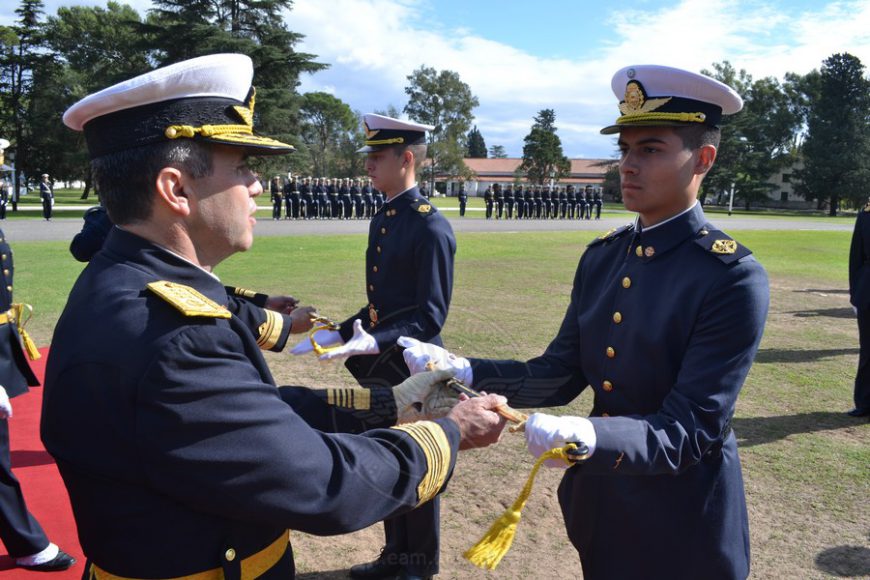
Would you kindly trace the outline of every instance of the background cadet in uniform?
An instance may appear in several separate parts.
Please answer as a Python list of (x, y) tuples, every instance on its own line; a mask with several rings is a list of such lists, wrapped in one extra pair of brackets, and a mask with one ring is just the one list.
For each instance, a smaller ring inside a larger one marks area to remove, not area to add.
[(40, 196), (43, 208), (43, 216), (46, 221), (50, 220), (52, 216), (52, 212), (54, 201), (53, 187), (48, 174), (43, 174), (39, 185), (40, 191)]
[(283, 199), (282, 185), (279, 176), (274, 176), (270, 183), (270, 200), (272, 204), (272, 216), (273, 220), (279, 220), (281, 216), (281, 211)]
[[(215, 264), (253, 244), (254, 199), (263, 190), (244, 160), (250, 155), (289, 153), (291, 146), (253, 134), (253, 64), (245, 55), (210, 55), (159, 69), (86, 97), (68, 110), (63, 121), (74, 130), (83, 130), (104, 204), (118, 225), (75, 283), (55, 331), (44, 396), (42, 434), (46, 449), (54, 456), (70, 496), (81, 544), (89, 560), (88, 577), (164, 578), (200, 574), (206, 577), (285, 579), (295, 575), (287, 528), (319, 534), (344, 533), (431, 500), (448, 481), (458, 447), (495, 442), (503, 423), (491, 410), (500, 397), (461, 402), (446, 418), (352, 435), (368, 428), (420, 417), (414, 404), (421, 403), (424, 413), (444, 413), (438, 385), (449, 373), (431, 373), (418, 383), (415, 377), (395, 388), (310, 390), (303, 387), (276, 387), (261, 352), (278, 333), (279, 317), (270, 317), (265, 341), (257, 341), (246, 324), (227, 309), (227, 292), (213, 272)], [(197, 131), (199, 122), (225, 129), (210, 138)], [(331, 435), (317, 429), (347, 431)]]
[(847, 413), (854, 417), (870, 417), (870, 202), (858, 212), (851, 241), (849, 261), (849, 283), (850, 301), (856, 313), (858, 324), (860, 352), (857, 372), (854, 383), (854, 408)]
[[(395, 343), (399, 336), (408, 335), (440, 344), (440, 332), (446, 320), (452, 291), (453, 267), (456, 244), (449, 222), (418, 190), (415, 182), (416, 166), (426, 157), (425, 132), (433, 127), (370, 114), (364, 117), (367, 144), (359, 151), (367, 153), (366, 168), (375, 186), (387, 194), (387, 202), (371, 221), (365, 262), (368, 305), (342, 323), (340, 331), (321, 331), (317, 340), (321, 345), (342, 344), (339, 348), (320, 356), (324, 360), (348, 357), (345, 365), (362, 386), (375, 386), (397, 383), (409, 374), (400, 349)], [(410, 513), (385, 521), (386, 545), (381, 556), (374, 562), (353, 567), (351, 573), (354, 578), (380, 578), (398, 574), (406, 578), (427, 577), (438, 572), (439, 544), (439, 504), (437, 499)], [(311, 350), (311, 344), (304, 340), (292, 352), (300, 354)]]
[(459, 213), (460, 217), (464, 217), (466, 212), (468, 195), (465, 190), (464, 184), (460, 184), (460, 189), (458, 194), (459, 208)]
[(22, 349), (19, 322), (22, 316), (29, 317), (27, 309), (14, 307), (13, 300), (14, 265), (11, 247), (6, 240), (4, 233), (0, 230), (0, 310), (0, 385), (0, 539), (17, 566), (36, 571), (58, 571), (70, 568), (76, 560), (51, 543), (40, 525), (27, 509), (19, 482), (12, 471), (8, 420), (13, 417), (13, 407), (10, 400), (29, 391), (28, 386), (35, 386), (39, 384)]
[(530, 407), (563, 405), (588, 387), (595, 391), (591, 418), (533, 414), (526, 426), (527, 447), (536, 455), (574, 440), (588, 445), (588, 459), (566, 471), (558, 493), (569, 537), (579, 553), (585, 578), (743, 579), (749, 575), (749, 529), (737, 442), (731, 427), (736, 401), (761, 339), (769, 302), (767, 275), (750, 251), (707, 222), (696, 195), (717, 154), (720, 116), (739, 112), (743, 101), (730, 87), (705, 76), (673, 68), (647, 65), (623, 68), (612, 79), (613, 92), (622, 99), (616, 124), (601, 130), (606, 134), (619, 132), (621, 190), (626, 210), (638, 212), (638, 220), (592, 242), (580, 259), (569, 305), (558, 334), (541, 356), (525, 362), (451, 358), (442, 349), (401, 338), (409, 365), (415, 371), (431, 357), (457, 369), (457, 375), (478, 390), (506, 394), (511, 405)]

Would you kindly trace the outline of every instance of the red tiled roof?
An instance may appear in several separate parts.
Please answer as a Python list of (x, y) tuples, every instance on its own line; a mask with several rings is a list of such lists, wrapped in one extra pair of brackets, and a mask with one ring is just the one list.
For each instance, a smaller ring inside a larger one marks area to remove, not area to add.
[[(513, 181), (516, 170), (523, 161), (519, 158), (466, 158), (463, 163), (476, 174), (479, 180), (486, 181)], [(599, 182), (603, 181), (608, 165), (616, 161), (612, 159), (571, 159), (571, 172), (569, 177), (561, 179), (559, 183), (586, 182)]]

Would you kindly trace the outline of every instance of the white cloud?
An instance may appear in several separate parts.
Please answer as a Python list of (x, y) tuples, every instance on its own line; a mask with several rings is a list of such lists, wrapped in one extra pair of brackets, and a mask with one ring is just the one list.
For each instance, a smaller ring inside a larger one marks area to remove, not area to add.
[(305, 79), (302, 88), (310, 91), (323, 82), (336, 86), (336, 95), (359, 109), (383, 108), (389, 103), (401, 108), (406, 101), (403, 91), (407, 75), (423, 64), (456, 71), (480, 100), (476, 121), (488, 144), (503, 144), (511, 155), (519, 155), (533, 116), (542, 108), (555, 108), (562, 143), (567, 155), (611, 156), (613, 149), (611, 140), (598, 135), (598, 128), (611, 122), (615, 113), (614, 98), (609, 87), (610, 75), (628, 63), (658, 63), (698, 70), (726, 60), (757, 78), (768, 76), (782, 77), (786, 72), (805, 73), (821, 65), (822, 60), (834, 53), (848, 51), (870, 66), (870, 41), (865, 24), (870, 21), (870, 1), (834, 2), (813, 11), (799, 13), (783, 4), (750, 0), (687, 0), (659, 10), (615, 11), (608, 26), (611, 40), (605, 41), (583, 61), (540, 57), (485, 37), (468, 29), (429, 31), (420, 25), (427, 3), (384, 0), (297, 0), (290, 18), (290, 27), (306, 34), (305, 49), (334, 64), (331, 71)]

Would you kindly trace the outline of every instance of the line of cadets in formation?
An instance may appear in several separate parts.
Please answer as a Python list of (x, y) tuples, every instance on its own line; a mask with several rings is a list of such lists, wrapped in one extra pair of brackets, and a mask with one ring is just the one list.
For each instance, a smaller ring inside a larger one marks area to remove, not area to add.
[(370, 180), (343, 178), (293, 178), (285, 182), (280, 178), (275, 176), (270, 183), (269, 189), (273, 210), (273, 220), (281, 219), (283, 206), (283, 218), (291, 219), (370, 219), (386, 201), (382, 193), (373, 188)]
[[(274, 219), (370, 219), (385, 203), (385, 195), (372, 187), (371, 180), (344, 178), (293, 178), (287, 181), (275, 176), (270, 183), (269, 187)], [(486, 188), (484, 195), (486, 219), (502, 219), (589, 219), (600, 219), (602, 204), (602, 189), (598, 187), (569, 185), (565, 187), (517, 186), (515, 191), (511, 185), (503, 187), (498, 183)], [(465, 213), (467, 199), (463, 188), (459, 195), (461, 218)]]
[[(503, 215), (508, 219), (553, 219), (591, 219), (594, 210), (595, 220), (600, 219), (602, 204), (602, 191), (600, 187), (567, 185), (567, 187), (531, 186), (518, 185), (515, 191), (511, 185), (503, 187), (497, 183), (485, 190), (484, 197), (487, 219), (501, 219)], [(464, 214), (463, 207), (460, 207), (460, 215)]]

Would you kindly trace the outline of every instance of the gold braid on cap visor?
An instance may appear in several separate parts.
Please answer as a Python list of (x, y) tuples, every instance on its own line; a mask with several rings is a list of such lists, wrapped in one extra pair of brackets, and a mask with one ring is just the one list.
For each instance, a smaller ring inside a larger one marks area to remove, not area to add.
[(693, 122), (702, 123), (706, 120), (706, 115), (700, 112), (690, 113), (686, 113), (644, 112), (646, 113), (626, 114), (621, 116), (616, 120), (616, 124), (622, 124), (635, 122), (656, 121), (668, 121), (689, 123)]
[(400, 144), (404, 143), (404, 137), (397, 137), (395, 138), (386, 139), (378, 140), (366, 140), (365, 145), (379, 145), (396, 144)]

